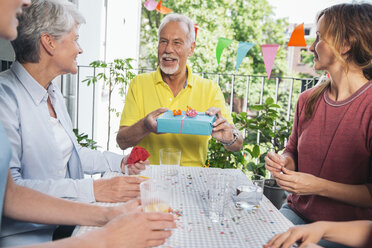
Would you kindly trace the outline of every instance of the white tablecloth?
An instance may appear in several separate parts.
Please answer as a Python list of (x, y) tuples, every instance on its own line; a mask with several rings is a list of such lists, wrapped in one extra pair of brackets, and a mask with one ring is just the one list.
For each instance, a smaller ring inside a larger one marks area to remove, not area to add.
[[(275, 234), (285, 231), (293, 225), (274, 207), (268, 199), (264, 196), (260, 206), (257, 210), (250, 212), (235, 209), (232, 199), (225, 205), (225, 215), (223, 223), (213, 223), (208, 217), (207, 187), (206, 183), (207, 175), (217, 169), (211, 168), (189, 167), (181, 167), (179, 175), (174, 177), (167, 178), (172, 188), (172, 194), (171, 207), (177, 218), (178, 229), (174, 230), (171, 237), (163, 247), (232, 247), (250, 247), (254, 248), (262, 247)], [(233, 184), (237, 185), (244, 181), (247, 183), (248, 178), (239, 170), (231, 169), (224, 169), (223, 172), (231, 176)], [(163, 171), (161, 166), (153, 165), (141, 174), (154, 178), (158, 178), (163, 177)], [(80, 235), (97, 227), (77, 227), (73, 235)], [(109, 172), (105, 174), (104, 178), (110, 178), (116, 176), (123, 176), (119, 173)], [(94, 204), (106, 206), (116, 204), (104, 203), (94, 203)]]

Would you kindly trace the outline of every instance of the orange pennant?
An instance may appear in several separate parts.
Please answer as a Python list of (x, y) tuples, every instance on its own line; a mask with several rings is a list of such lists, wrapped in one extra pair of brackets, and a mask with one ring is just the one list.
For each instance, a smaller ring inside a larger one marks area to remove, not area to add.
[(172, 10), (161, 5), (162, 1), (163, 0), (160, 0), (157, 5), (156, 10), (162, 14), (167, 14), (173, 11), (174, 10)]
[(301, 24), (297, 26), (296, 26), (292, 33), (289, 41), (287, 45), (288, 46), (306, 47), (307, 45), (305, 40), (304, 27), (304, 23)]

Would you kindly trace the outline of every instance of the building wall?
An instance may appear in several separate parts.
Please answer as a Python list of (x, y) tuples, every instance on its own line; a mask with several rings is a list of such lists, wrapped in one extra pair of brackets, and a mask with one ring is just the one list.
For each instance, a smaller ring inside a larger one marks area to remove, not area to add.
[[(307, 44), (307, 47), (287, 47), (288, 51), (287, 59), (288, 63), (288, 67), (292, 75), (300, 73), (305, 73), (314, 76), (318, 76), (318, 75), (312, 67), (307, 64), (303, 63), (301, 59), (301, 50), (305, 50), (309, 52), (309, 48), (312, 44)], [(304, 24), (305, 36), (305, 40), (316, 37), (316, 25), (314, 24)], [(289, 40), (291, 33), (292, 35), (293, 29), (299, 24), (290, 24), (290, 25), (287, 30), (288, 41)]]

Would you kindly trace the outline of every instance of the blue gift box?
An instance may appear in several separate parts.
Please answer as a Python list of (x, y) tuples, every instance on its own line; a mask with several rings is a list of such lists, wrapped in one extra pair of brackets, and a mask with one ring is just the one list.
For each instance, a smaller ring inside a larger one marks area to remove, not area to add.
[[(194, 135), (211, 135), (213, 126), (212, 125), (216, 119), (216, 115), (210, 116), (202, 112), (199, 112), (195, 117), (191, 117), (187, 116), (185, 111), (182, 111), (182, 115), (173, 116), (173, 111), (168, 111), (160, 115), (157, 119), (157, 132), (160, 133), (193, 134)], [(182, 126), (182, 131), (180, 130)]]

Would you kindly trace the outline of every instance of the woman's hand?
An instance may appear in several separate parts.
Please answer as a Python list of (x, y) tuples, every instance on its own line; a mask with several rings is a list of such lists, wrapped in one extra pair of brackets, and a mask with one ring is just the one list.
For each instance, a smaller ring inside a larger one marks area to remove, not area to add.
[(100, 226), (106, 224), (113, 219), (121, 215), (125, 214), (129, 214), (139, 212), (141, 212), (140, 203), (140, 202), (139, 198), (138, 198), (126, 202), (117, 206), (111, 206), (105, 207), (107, 206), (102, 206), (103, 212), (104, 222), (100, 223)]
[[(149, 165), (149, 160), (141, 161), (138, 162), (134, 164), (126, 164), (126, 163), (128, 156), (124, 157), (121, 163), (121, 169), (123, 173), (127, 174), (128, 171), (128, 175), (135, 175), (140, 174), (140, 172), (146, 169), (146, 165)], [(126, 170), (127, 168), (127, 171)]]
[(136, 212), (134, 213), (124, 214), (115, 218), (102, 228), (86, 234), (87, 235), (81, 237), (96, 239), (98, 241), (104, 241), (104, 247), (117, 248), (133, 248), (152, 247), (162, 245), (168, 237), (170, 237), (172, 233), (171, 229), (175, 229), (176, 227), (173, 216), (171, 214), (163, 213), (150, 213)]
[(322, 188), (323, 179), (317, 177), (311, 174), (299, 172), (292, 171), (287, 169), (283, 167), (282, 169), (282, 173), (275, 171), (271, 171), (280, 187), (286, 191), (300, 195), (306, 195), (319, 194)]
[(282, 168), (284, 167), (288, 168), (294, 168), (294, 162), (292, 158), (288, 156), (279, 155), (279, 154), (272, 152), (268, 152), (264, 159), (265, 159), (265, 168), (272, 173), (275, 172), (276, 172), (280, 173)]
[(263, 247), (268, 248), (287, 248), (291, 247), (294, 243), (299, 242), (300, 244), (299, 248), (321, 247), (315, 244), (323, 237), (325, 231), (321, 223), (317, 222), (315, 223), (306, 225), (296, 226), (291, 228), (286, 232), (276, 235)]
[(140, 196), (140, 189), (139, 184), (146, 180), (139, 177), (133, 176), (120, 176), (107, 179), (102, 179), (94, 180), (93, 185), (95, 200), (101, 202), (125, 202)]

